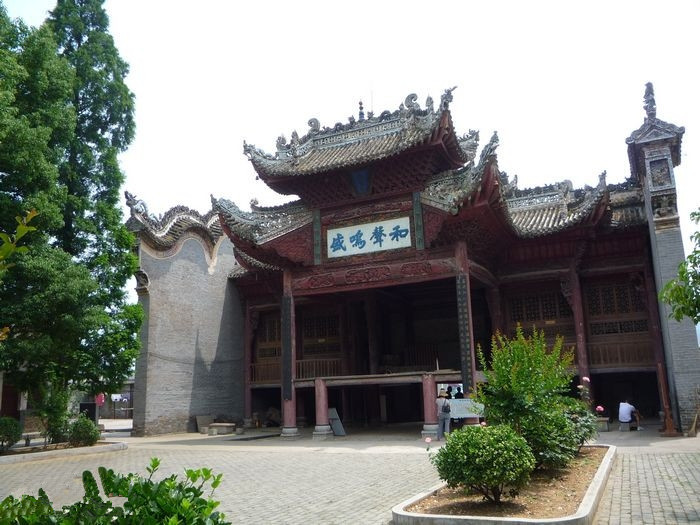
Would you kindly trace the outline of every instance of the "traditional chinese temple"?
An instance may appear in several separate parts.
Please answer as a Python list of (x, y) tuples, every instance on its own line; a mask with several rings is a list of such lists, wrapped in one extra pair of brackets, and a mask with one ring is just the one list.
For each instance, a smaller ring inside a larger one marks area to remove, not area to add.
[(668, 430), (687, 428), (695, 412), (693, 391), (700, 380), (700, 358), (693, 324), (669, 320), (666, 306), (657, 301), (659, 286), (674, 277), (684, 255), (676, 203), (674, 169), (679, 163), (684, 129), (657, 119), (653, 88), (647, 85), (644, 123), (626, 139), (631, 171), (624, 183), (608, 185), (605, 173), (591, 177), (591, 186), (576, 188), (568, 181), (525, 190), (497, 166), (497, 134), (479, 149), (479, 132), (457, 133), (450, 112), (454, 92), (447, 90), (437, 104), (429, 97), (423, 106), (410, 94), (395, 112), (365, 113), (361, 104), (357, 118), (328, 127), (311, 118), (307, 134), (278, 138), (272, 154), (246, 143), (243, 149), (262, 184), (296, 199), (277, 207), (263, 207), (252, 201), (248, 212), (229, 199), (212, 197), (212, 210), (204, 215), (179, 205), (158, 218), (150, 215), (144, 202), (127, 193), (130, 229), (137, 233), (140, 263), (136, 289), (146, 314), (134, 396), (134, 431), (137, 435), (194, 430), (195, 416), (207, 414), (252, 424), (281, 413), (282, 436), (296, 437), (301, 426), (313, 425), (315, 438), (330, 436), (329, 414), (337, 415), (346, 426), (419, 421), (426, 435), (436, 430), (436, 384), (461, 383), (467, 392), (482, 376), (475, 350), (480, 346), (488, 356), (493, 333), (515, 334), (516, 327), (543, 330), (551, 342), (558, 336), (574, 351), (577, 379), (590, 376), (595, 402), (613, 408), (626, 396), (648, 417), (662, 417)]

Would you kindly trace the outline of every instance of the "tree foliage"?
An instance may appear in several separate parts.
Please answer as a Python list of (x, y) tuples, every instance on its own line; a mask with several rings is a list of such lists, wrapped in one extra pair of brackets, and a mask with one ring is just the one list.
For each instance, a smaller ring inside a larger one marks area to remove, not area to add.
[[(60, 0), (47, 23), (37, 29), (29, 29), (20, 21), (10, 21), (0, 3), (0, 231), (11, 232), (16, 218), (32, 207), (40, 213), (32, 223), (39, 231), (31, 236), (28, 253), (16, 255), (0, 287), (0, 326), (9, 326), (12, 334), (0, 346), (0, 370), (5, 371), (5, 379), (32, 394), (37, 407), (56, 404), (68, 389), (80, 388), (92, 393), (117, 391), (130, 372), (139, 346), (137, 335), (142, 317), (139, 307), (126, 304), (125, 283), (137, 266), (131, 250), (133, 239), (122, 224), (119, 197), (123, 177), (117, 162), (117, 154), (125, 149), (133, 137), (133, 97), (123, 81), (128, 69), (114, 46), (101, 0)], [(9, 235), (2, 246), (17, 241)]]
[[(678, 267), (678, 277), (666, 283), (660, 294), (661, 299), (671, 306), (671, 317), (677, 321), (681, 321), (684, 317), (688, 317), (695, 324), (700, 324), (700, 231), (696, 231), (690, 238), (694, 243), (694, 249)], [(700, 224), (700, 209), (690, 214), (691, 218), (696, 224)]]

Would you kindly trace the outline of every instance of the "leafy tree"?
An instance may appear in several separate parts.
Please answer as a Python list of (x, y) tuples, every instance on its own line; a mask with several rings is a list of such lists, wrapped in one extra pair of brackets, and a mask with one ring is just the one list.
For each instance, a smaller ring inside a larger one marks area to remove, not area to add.
[[(679, 266), (678, 271), (678, 277), (668, 282), (661, 291), (660, 296), (662, 300), (671, 306), (671, 317), (678, 321), (686, 317), (692, 320), (694, 324), (700, 324), (700, 231), (696, 231), (691, 238), (695, 245), (693, 250)], [(696, 224), (700, 224), (700, 209), (690, 214), (691, 218)]]
[(92, 393), (117, 390), (129, 373), (139, 345), (137, 335), (142, 316), (139, 306), (125, 304), (124, 284), (135, 268), (136, 260), (131, 253), (132, 238), (122, 225), (122, 216), (118, 205), (119, 187), (123, 180), (116, 158), (133, 137), (133, 97), (123, 83), (126, 66), (119, 58), (110, 36), (106, 33), (107, 19), (99, 1), (59, 2), (49, 22), (38, 29), (29, 29), (20, 22), (10, 22), (0, 3), (0, 231), (12, 231), (15, 217), (31, 206), (40, 211), (34, 225), (42, 232), (32, 235), (29, 253), (18, 255), (0, 286), (0, 323), (10, 325), (13, 335), (0, 346), (0, 368), (8, 381), (31, 393), (36, 406), (60, 423), (61, 408), (65, 414), (68, 389), (79, 388)]
[(124, 82), (129, 66), (121, 59), (108, 30), (109, 21), (101, 0), (59, 0), (48, 21), (56, 37), (60, 55), (70, 63), (75, 73), (71, 96), (77, 117), (73, 133), (65, 154), (59, 165), (59, 180), (67, 189), (66, 205), (63, 209), (63, 226), (57, 233), (57, 245), (86, 266), (98, 285), (92, 294), (93, 304), (103, 310), (100, 330), (91, 330), (86, 342), (92, 353), (101, 356), (101, 368), (93, 368), (79, 379), (103, 384), (105, 391), (119, 388), (138, 351), (139, 343), (137, 336), (142, 317), (139, 307), (126, 304), (125, 285), (137, 268), (138, 262), (132, 251), (133, 237), (125, 228), (120, 206), (120, 188), (124, 181), (117, 159), (118, 153), (126, 149), (134, 136), (134, 96)]
[[(17, 227), (13, 236), (0, 231), (0, 284), (5, 273), (12, 265), (8, 260), (14, 253), (25, 253), (29, 249), (25, 246), (18, 246), (18, 242), (29, 232), (36, 230), (36, 228), (27, 224), (37, 215), (36, 210), (32, 210), (24, 217), (16, 217)], [(9, 327), (0, 327), (0, 341), (5, 340), (9, 333)]]

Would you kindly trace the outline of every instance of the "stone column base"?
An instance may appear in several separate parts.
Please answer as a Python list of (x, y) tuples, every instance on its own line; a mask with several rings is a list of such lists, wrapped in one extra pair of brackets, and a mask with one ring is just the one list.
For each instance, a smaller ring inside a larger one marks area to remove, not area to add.
[(430, 437), (431, 438), (437, 438), (437, 431), (438, 427), (437, 423), (433, 424), (430, 424), (424, 423), (423, 429), (421, 433), (422, 438)]
[(298, 431), (298, 427), (283, 427), (281, 431), (281, 437), (284, 439), (298, 439), (302, 436), (301, 435)]
[(243, 421), (243, 427), (246, 428), (253, 428), (253, 419), (251, 418), (244, 418)]
[(313, 440), (326, 440), (334, 438), (334, 435), (330, 425), (316, 425), (312, 437)]

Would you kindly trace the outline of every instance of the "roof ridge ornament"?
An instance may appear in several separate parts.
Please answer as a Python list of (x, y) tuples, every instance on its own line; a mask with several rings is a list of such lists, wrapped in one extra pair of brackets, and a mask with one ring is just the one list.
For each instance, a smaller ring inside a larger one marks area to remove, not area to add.
[(446, 89), (441, 97), (440, 110), (444, 111), (449, 109), (449, 103), (452, 102), (453, 98), (452, 92), (458, 87), (454, 85), (452, 88)]
[(653, 84), (651, 82), (647, 82), (644, 97), (644, 109), (646, 113), (648, 119), (656, 119), (656, 106), (654, 92)]

